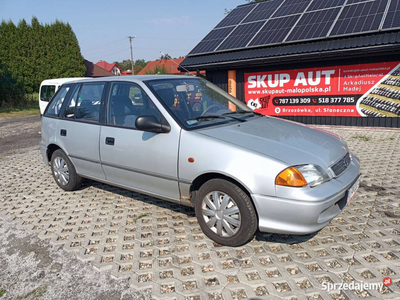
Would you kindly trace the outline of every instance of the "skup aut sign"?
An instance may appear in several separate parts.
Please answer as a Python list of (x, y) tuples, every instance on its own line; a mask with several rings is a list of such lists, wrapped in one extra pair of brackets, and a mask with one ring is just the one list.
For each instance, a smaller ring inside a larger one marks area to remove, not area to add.
[(245, 98), (247, 105), (258, 112), (268, 115), (297, 116), (353, 116), (400, 117), (400, 62), (387, 62), (385, 63), (364, 64), (341, 66), (252, 73), (245, 73)]

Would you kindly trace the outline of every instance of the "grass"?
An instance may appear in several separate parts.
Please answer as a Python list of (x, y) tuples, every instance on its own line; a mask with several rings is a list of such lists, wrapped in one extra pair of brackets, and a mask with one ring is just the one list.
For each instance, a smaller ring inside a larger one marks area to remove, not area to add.
[(6, 290), (4, 289), (0, 289), (0, 297), (2, 297), (6, 292)]
[(136, 218), (134, 220), (135, 223), (140, 219), (145, 217), (149, 215), (146, 214), (142, 214), (140, 215)]
[(358, 139), (359, 139), (366, 142), (370, 140), (370, 138), (368, 136), (360, 134), (357, 134), (351, 138)]
[(36, 115), (40, 114), (40, 112), (38, 100), (38, 93), (34, 93), (32, 94), (27, 96), (28, 100), (26, 103), (17, 107), (0, 107), (0, 118), (7, 118), (20, 117), (27, 116)]
[(15, 298), (15, 300), (30, 299), (36, 299), (41, 297), (46, 293), (48, 288), (47, 285), (42, 285), (35, 289), (25, 295)]

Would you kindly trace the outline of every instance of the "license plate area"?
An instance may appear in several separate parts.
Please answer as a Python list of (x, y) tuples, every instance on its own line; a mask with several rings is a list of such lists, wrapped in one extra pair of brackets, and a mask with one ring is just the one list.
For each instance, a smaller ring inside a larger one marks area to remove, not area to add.
[(348, 198), (347, 203), (349, 203), (355, 195), (359, 187), (361, 179), (361, 175), (359, 175), (359, 176), (353, 185), (349, 188), (347, 192)]

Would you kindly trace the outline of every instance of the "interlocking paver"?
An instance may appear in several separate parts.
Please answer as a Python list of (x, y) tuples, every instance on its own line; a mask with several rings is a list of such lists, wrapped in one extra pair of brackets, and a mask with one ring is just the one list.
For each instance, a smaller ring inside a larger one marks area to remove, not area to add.
[[(293, 299), (357, 299), (361, 298), (400, 299), (400, 130), (327, 128), (346, 139), (350, 148), (361, 159), (363, 176), (359, 191), (343, 212), (325, 228), (316, 234), (299, 236), (258, 233), (255, 239), (246, 245), (236, 248), (221, 246), (209, 240), (201, 231), (192, 209), (137, 193), (87, 180), (80, 191), (65, 192), (58, 188), (51, 175), (49, 168), (44, 165), (37, 150), (2, 158), (0, 162), (0, 216), (22, 228), (36, 234), (42, 239), (49, 239), (52, 245), (59, 246), (76, 254), (77, 259), (89, 262), (97, 269), (110, 271), (113, 277), (130, 277), (129, 283), (138, 290), (150, 290), (154, 299), (240, 299), (254, 297)], [(360, 282), (369, 283), (380, 283), (385, 276), (392, 277), (393, 285), (380, 291), (325, 291), (322, 283)]]

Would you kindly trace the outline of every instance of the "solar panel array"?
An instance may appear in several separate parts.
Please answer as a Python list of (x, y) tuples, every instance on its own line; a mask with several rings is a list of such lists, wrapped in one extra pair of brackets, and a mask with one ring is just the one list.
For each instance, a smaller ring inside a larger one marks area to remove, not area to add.
[(221, 51), (242, 49), (267, 45), (318, 39), (354, 34), (369, 33), (400, 28), (400, 0), (271, 0), (240, 6), (230, 12), (188, 55), (211, 53)]

